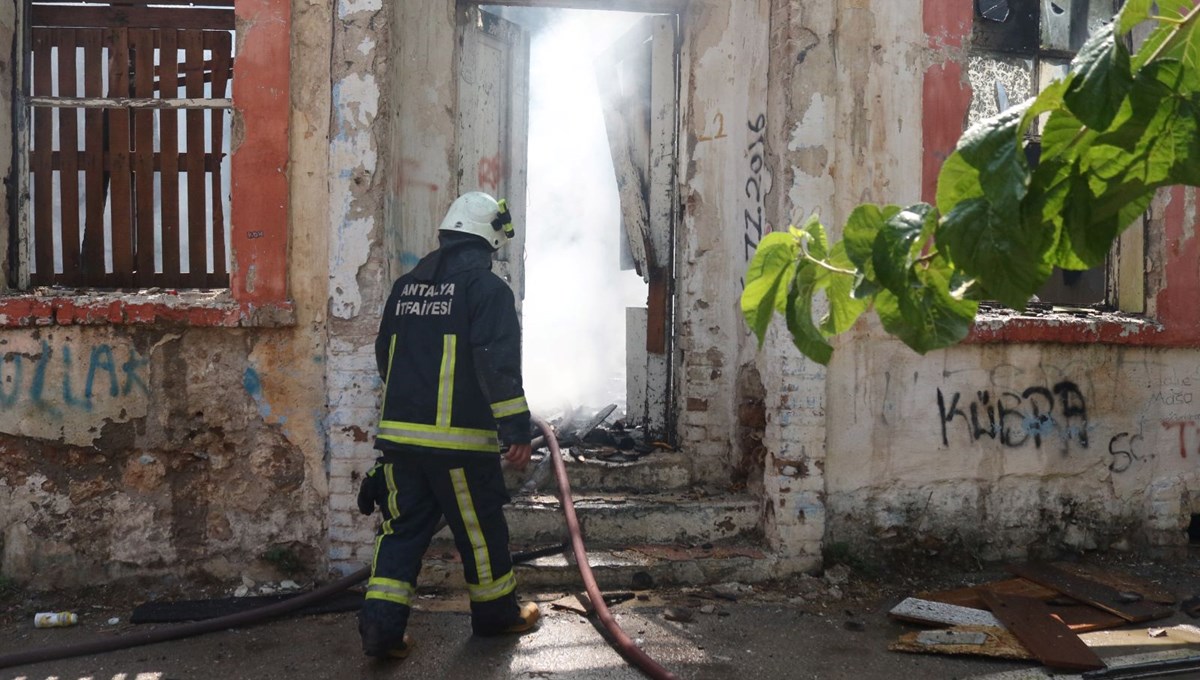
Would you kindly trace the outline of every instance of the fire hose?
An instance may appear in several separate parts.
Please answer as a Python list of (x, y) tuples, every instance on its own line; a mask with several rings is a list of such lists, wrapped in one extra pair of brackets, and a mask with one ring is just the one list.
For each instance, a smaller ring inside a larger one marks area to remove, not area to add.
[[(365, 567), (310, 592), (252, 610), (166, 628), (73, 644), (0, 655), (0, 668), (4, 668), (125, 649), (246, 626), (288, 614), (342, 592), (367, 579), (371, 568)], [(536, 417), (532, 420), (542, 430), (557, 479), (560, 499), (568, 530), (572, 551), (594, 611), (609, 635), (608, 642), (629, 662), (654, 680), (674, 680), (676, 676), (652, 659), (623, 631), (607, 607), (590, 566), (573, 502), (565, 465), (553, 430), (546, 422)]]

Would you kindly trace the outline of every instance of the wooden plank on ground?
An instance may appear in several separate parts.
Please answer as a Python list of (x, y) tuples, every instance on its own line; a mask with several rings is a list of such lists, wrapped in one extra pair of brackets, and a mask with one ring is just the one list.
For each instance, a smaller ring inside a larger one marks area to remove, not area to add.
[(1046, 602), (1052, 613), (1077, 633), (1119, 627), (1127, 623), (1123, 618), (1083, 603), (1070, 600), (1070, 604), (1049, 601), (1056, 598), (1066, 599), (1058, 592), (1022, 578), (1013, 578), (970, 587), (938, 592), (917, 594), (923, 599), (977, 609), (987, 609), (979, 592), (984, 589), (1001, 594), (1032, 597)]
[(1092, 565), (1066, 562), (1057, 562), (1052, 565), (1069, 573), (1106, 585), (1119, 591), (1139, 593), (1146, 600), (1168, 605), (1175, 604), (1178, 600), (1177, 596), (1164, 587), (1133, 575), (1113, 569), (1096, 567)]
[[(81, 261), (83, 284), (95, 285), (102, 280), (106, 272), (104, 248), (104, 211), (107, 200), (108, 181), (106, 163), (106, 132), (108, 112), (96, 108), (84, 112), (84, 125), (85, 147), (82, 165), (85, 171), (85, 219)], [(103, 45), (106, 39), (101, 29), (89, 29), (77, 31), (84, 49), (84, 95), (88, 97), (103, 97)]]
[[(1035, 658), (1012, 633), (1001, 627), (977, 626), (957, 626), (946, 629), (906, 633), (887, 647), (891, 651), (914, 653), (930, 653), (950, 655), (967, 655), (1020, 660), (1031, 660)], [(955, 634), (981, 633), (986, 640), (981, 644), (932, 643), (922, 639), (922, 635), (926, 635), (931, 632)]]
[[(136, 216), (134, 222), (136, 274), (134, 278), (135, 285), (148, 286), (155, 271), (155, 229), (156, 225), (154, 155), (154, 111), (146, 109), (134, 112), (134, 181)], [(134, 97), (154, 97), (155, 54), (153, 33), (146, 29), (135, 29), (130, 31), (134, 60)]]
[(1168, 617), (1173, 613), (1174, 608), (1148, 601), (1124, 602), (1119, 591), (1109, 586), (1071, 574), (1046, 564), (1027, 563), (1018, 565), (1010, 565), (1006, 568), (1012, 573), (1058, 591), (1072, 598), (1112, 613), (1130, 622), (1137, 623)]
[(896, 619), (932, 625), (955, 626), (970, 625), (999, 627), (1004, 626), (995, 616), (984, 610), (974, 609), (913, 598), (907, 598), (889, 611), (889, 615)]
[(1004, 626), (1043, 664), (1052, 668), (1072, 670), (1091, 670), (1104, 668), (1106, 664), (1085, 643), (1062, 622), (1054, 618), (1049, 610), (1042, 601), (1032, 598), (1005, 595), (984, 591), (982, 596), (994, 615), (1003, 622)]
[[(180, 167), (187, 161), (182, 161), (178, 155), (178, 124), (180, 112), (173, 109), (160, 109), (158, 113), (160, 126), (161, 165), (160, 169), (161, 187), (161, 232), (162, 270), (165, 278), (177, 286), (183, 283), (180, 264)], [(177, 31), (172, 30), (159, 31), (159, 85), (161, 98), (174, 98), (178, 97), (179, 68)]]
[[(59, 149), (71, 151), (65, 155), (60, 174), (61, 239), (62, 282), (71, 285), (80, 284), (80, 222), (79, 199), (78, 134), (79, 110), (64, 108), (59, 110)], [(77, 37), (74, 29), (58, 29), (55, 33), (58, 50), (58, 96), (77, 96)]]

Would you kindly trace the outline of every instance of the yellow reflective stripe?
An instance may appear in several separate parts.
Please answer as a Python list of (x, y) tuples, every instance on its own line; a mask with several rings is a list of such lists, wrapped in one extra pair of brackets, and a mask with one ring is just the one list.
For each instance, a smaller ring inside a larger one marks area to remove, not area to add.
[(398, 491), (394, 476), (394, 468), (393, 464), (384, 464), (384, 474), (388, 490), (388, 506), (390, 517), (388, 521), (388, 534), (391, 529), (390, 525), (391, 521), (398, 518), (400, 514), (397, 503)]
[(410, 607), (415, 590), (412, 584), (394, 579), (372, 577), (368, 582), (365, 599), (379, 599)]
[(494, 418), (501, 418), (529, 411), (528, 405), (524, 396), (491, 404), (491, 408)]
[(445, 428), (431, 425), (393, 421), (381, 421), (378, 433), (379, 438), (396, 443), (465, 451), (476, 451), (492, 453), (499, 453), (499, 442), (495, 431), (470, 428)]
[(514, 572), (510, 572), (489, 584), (482, 584), (478, 585), (468, 584), (469, 597), (472, 602), (486, 602), (498, 599), (512, 593), (516, 588), (517, 583)]
[(390, 338), (388, 357), (388, 362), (384, 378), (383, 395), (381, 403), (381, 413), (386, 413), (385, 406), (386, 408), (387, 388), (390, 379), (390, 372), (392, 368), (394, 354), (397, 337), (395, 333)]
[(444, 336), (444, 346), (439, 381), (437, 410), (436, 425), (443, 428), (450, 428), (453, 402), (453, 390), (456, 365), (456, 351), (457, 337), (451, 334)]
[(463, 520), (469, 541), (472, 546), (476, 570), (478, 584), (489, 584), (492, 580), (489, 552), (474, 507), (465, 473), (461, 467), (450, 471), (451, 476), (460, 513)]

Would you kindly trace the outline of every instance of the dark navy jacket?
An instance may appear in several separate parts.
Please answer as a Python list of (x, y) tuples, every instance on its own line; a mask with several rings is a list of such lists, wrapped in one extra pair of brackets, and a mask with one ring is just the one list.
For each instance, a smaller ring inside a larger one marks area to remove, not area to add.
[(491, 269), (491, 249), (475, 236), (452, 234), (442, 236), (442, 247), (426, 256), (413, 271), (396, 280), (383, 312), (375, 347), (378, 367), (385, 386), (376, 448), (384, 452), (408, 450), (415, 447), (453, 452), (497, 453), (508, 446), (530, 442), (530, 416), (522, 385), (520, 329), (512, 291)]

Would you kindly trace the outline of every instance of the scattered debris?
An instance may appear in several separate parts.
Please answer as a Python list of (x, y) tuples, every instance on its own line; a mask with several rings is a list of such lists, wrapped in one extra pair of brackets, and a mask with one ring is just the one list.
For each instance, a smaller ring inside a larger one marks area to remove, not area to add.
[(835, 586), (845, 585), (849, 580), (851, 572), (850, 568), (843, 564), (838, 564), (824, 571), (823, 580), (830, 585)]
[(711, 604), (707, 604), (700, 607), (700, 612), (707, 615), (710, 615), (716, 612), (716, 606)]
[(942, 630), (921, 631), (916, 638), (918, 643), (926, 646), (947, 645), (982, 645), (989, 639), (987, 634), (983, 632), (948, 629)]
[(1103, 610), (1113, 613), (1131, 623), (1143, 622), (1167, 617), (1174, 611), (1169, 606), (1143, 601), (1128, 603), (1120, 601), (1120, 591), (1094, 580), (1077, 576), (1049, 565), (1031, 564), (1011, 565), (1008, 568), (1010, 572)]
[(710, 592), (717, 597), (727, 600), (736, 602), (740, 596), (753, 594), (753, 587), (745, 584), (734, 582), (729, 582), (710, 586)]
[[(958, 626), (940, 631), (926, 631), (906, 633), (888, 647), (889, 651), (919, 653), (933, 653), (951, 655), (969, 655), (1018, 660), (1032, 660), (1033, 656), (1024, 648), (1016, 637), (1003, 628), (983, 626)], [(947, 635), (948, 641), (943, 643), (933, 642), (922, 642), (921, 637), (931, 633), (939, 633)], [(977, 643), (975, 635), (982, 635), (985, 640), (981, 643)], [(965, 643), (955, 642), (960, 636), (964, 636)]]
[[(1032, 563), (1007, 566), (1015, 578), (907, 598), (889, 612), (894, 619), (947, 628), (905, 634), (888, 648), (894, 651), (947, 654), (963, 654), (1016, 659), (1036, 659), (1048, 668), (1071, 670), (1082, 675), (1068, 676), (1075, 678), (1157, 677), (1159, 669), (1152, 667), (1135, 675), (1117, 673), (1096, 655), (1091, 647), (1200, 645), (1200, 626), (1180, 626), (1139, 630), (1107, 630), (1133, 623), (1171, 616), (1176, 598), (1160, 586), (1132, 576), (1070, 563), (1044, 564)], [(1018, 672), (985, 676), (999, 680), (1066, 676), (1036, 669), (1030, 673)], [(1179, 670), (1162, 668), (1164, 676), (1194, 669), (1185, 658)], [(1200, 617), (1200, 596), (1180, 604), (1186, 613), (1190, 603)], [(1195, 667), (1200, 670), (1200, 656)]]
[(889, 615), (897, 619), (918, 623), (951, 626), (963, 626), (968, 625), (1003, 628), (1003, 624), (992, 614), (987, 611), (913, 598), (907, 598), (889, 611)]
[(686, 623), (694, 622), (694, 613), (690, 608), (680, 607), (672, 607), (664, 610), (663, 615), (666, 620), (675, 622)]
[(983, 597), (992, 612), (1017, 639), (1042, 663), (1051, 668), (1074, 670), (1092, 670), (1104, 668), (1105, 664), (1085, 643), (1062, 622), (1055, 618), (1047, 606), (1040, 600), (1032, 598), (1002, 595), (985, 590)]

